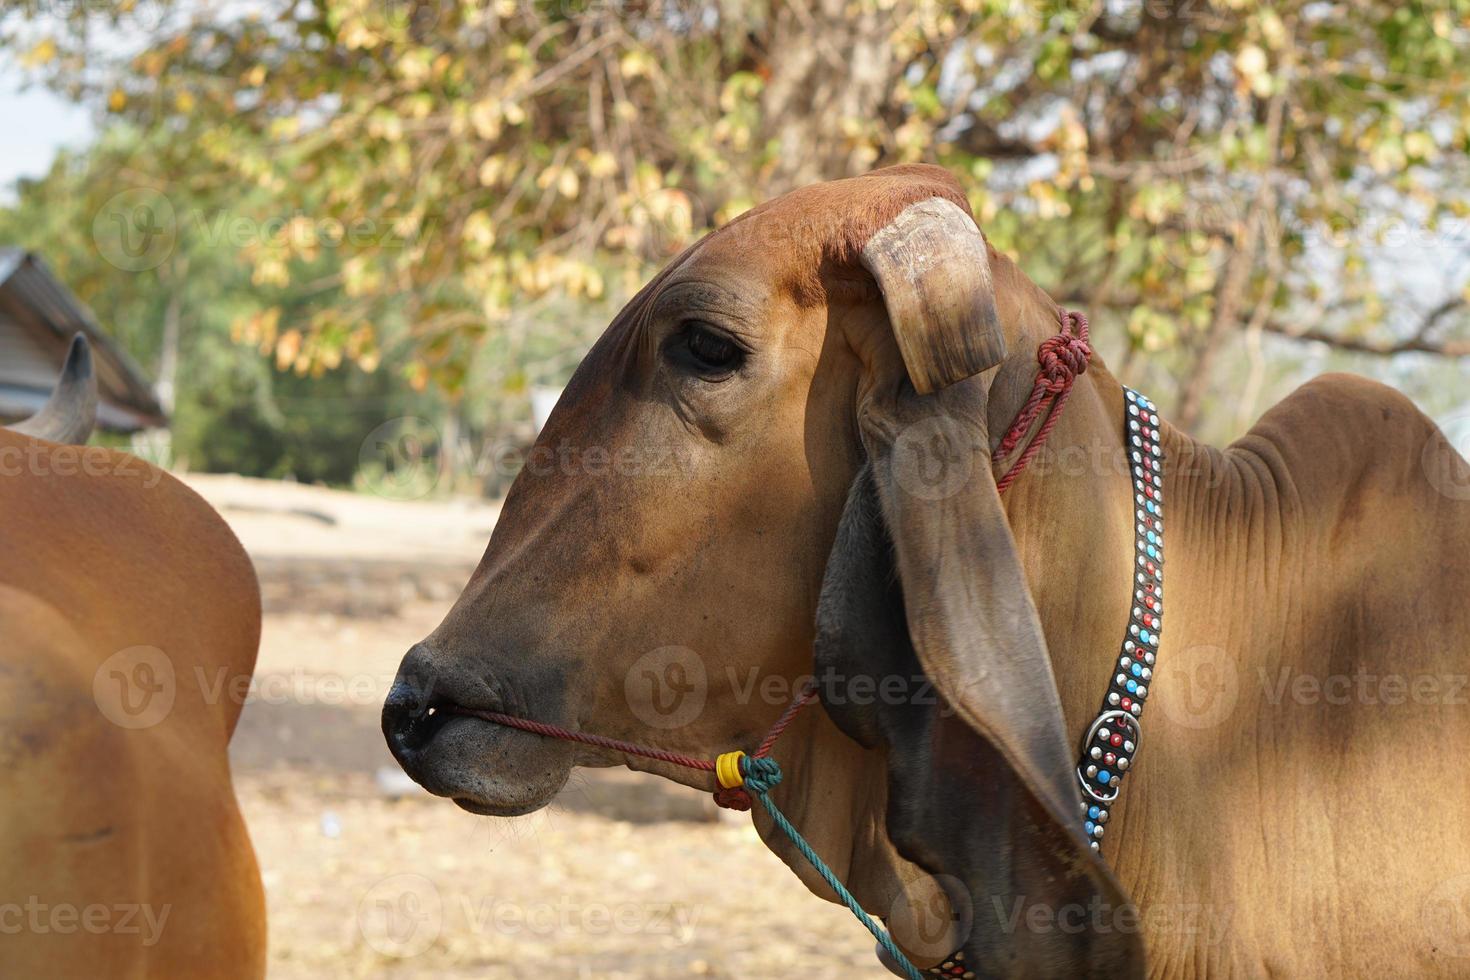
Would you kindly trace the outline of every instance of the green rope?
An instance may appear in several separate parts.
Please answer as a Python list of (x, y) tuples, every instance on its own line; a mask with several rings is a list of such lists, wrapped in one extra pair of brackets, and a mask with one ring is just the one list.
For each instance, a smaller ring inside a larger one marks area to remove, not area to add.
[(768, 757), (754, 757), (746, 756), (739, 759), (745, 788), (760, 801), (776, 825), (791, 841), (855, 916), (884, 948), (910, 980), (925, 980), (920, 972), (899, 949), (887, 931), (867, 914), (854, 897), (770, 799), (768, 793), (782, 780), (782, 772), (775, 760)]

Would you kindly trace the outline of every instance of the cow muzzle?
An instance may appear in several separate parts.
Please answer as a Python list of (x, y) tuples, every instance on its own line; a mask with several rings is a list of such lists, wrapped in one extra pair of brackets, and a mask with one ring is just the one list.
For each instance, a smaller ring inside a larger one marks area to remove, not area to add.
[(432, 794), (450, 799), (466, 810), (482, 815), (513, 816), (531, 812), (547, 804), (565, 783), (575, 760), (570, 746), (455, 712), (459, 707), (490, 711), (541, 711), (559, 715), (562, 685), (557, 679), (540, 674), (523, 678), (483, 677), (449, 665), (455, 660), (421, 642), (406, 654), (382, 710), (382, 729), (389, 749), (407, 774)]

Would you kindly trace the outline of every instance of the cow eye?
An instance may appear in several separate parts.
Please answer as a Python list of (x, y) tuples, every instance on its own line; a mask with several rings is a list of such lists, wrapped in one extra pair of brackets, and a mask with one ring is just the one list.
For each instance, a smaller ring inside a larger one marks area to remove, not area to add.
[(729, 337), (703, 321), (689, 321), (684, 324), (671, 349), (675, 359), (694, 371), (707, 376), (723, 376), (737, 369), (743, 360), (744, 350)]

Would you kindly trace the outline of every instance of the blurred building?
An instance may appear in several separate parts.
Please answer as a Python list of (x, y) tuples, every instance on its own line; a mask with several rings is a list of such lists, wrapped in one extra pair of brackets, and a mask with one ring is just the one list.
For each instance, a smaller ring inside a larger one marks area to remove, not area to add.
[(559, 400), (564, 390), (562, 387), (532, 386), (530, 392), (532, 413), (535, 430), (538, 434), (546, 423), (553, 409)]
[(166, 415), (150, 382), (121, 348), (103, 330), (89, 309), (53, 276), (39, 257), (20, 248), (0, 246), (0, 423), (16, 421), (37, 412), (49, 395), (74, 333), (83, 332), (91, 343), (99, 390), (98, 429), (126, 433), (167, 425)]

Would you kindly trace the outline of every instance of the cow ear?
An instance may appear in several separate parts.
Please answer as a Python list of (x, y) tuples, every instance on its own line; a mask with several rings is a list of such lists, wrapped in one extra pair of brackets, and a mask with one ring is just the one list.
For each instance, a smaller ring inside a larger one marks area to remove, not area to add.
[(990, 368), (1004, 359), (1006, 348), (993, 292), (986, 242), (968, 212), (946, 198), (933, 197), (911, 205), (871, 236), (860, 255), (861, 264), (872, 274), (884, 298), (889, 319), (912, 384), (920, 394), (929, 393)]
[[(907, 389), (885, 405), (870, 401), (859, 414), (868, 459), (850, 491), (818, 604), (816, 676), (861, 681), (878, 698), (824, 697), (829, 714), (850, 737), (884, 752), (888, 769), (887, 833), (900, 854), (951, 885), (956, 878), (972, 901), (956, 938), (972, 970), (984, 976), (1141, 976), (1144, 957), (1134, 909), (1083, 833), (1080, 795), (1045, 642), (988, 464), (983, 393), (976, 379), (927, 398)], [(933, 683), (933, 692), (909, 682), (917, 675)]]

